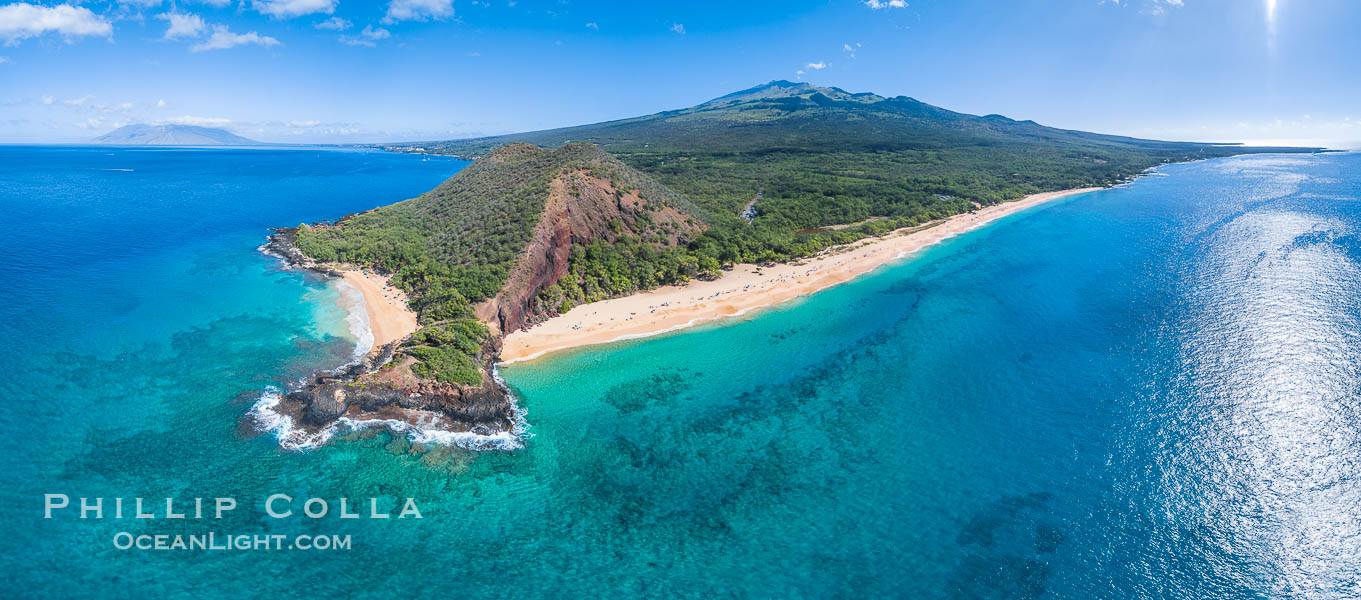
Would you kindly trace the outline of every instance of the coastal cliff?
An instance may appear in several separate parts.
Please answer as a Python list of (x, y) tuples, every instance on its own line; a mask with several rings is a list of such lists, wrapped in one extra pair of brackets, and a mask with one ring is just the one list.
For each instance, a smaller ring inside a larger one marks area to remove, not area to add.
[(486, 316), (500, 333), (510, 333), (557, 313), (557, 308), (539, 297), (543, 291), (558, 284), (568, 275), (570, 254), (574, 247), (583, 247), (596, 242), (612, 244), (623, 238), (646, 235), (650, 227), (662, 232), (655, 241), (663, 246), (673, 246), (700, 233), (701, 227), (690, 215), (666, 204), (650, 209), (640, 190), (627, 188), (623, 184), (599, 176), (584, 168), (566, 169), (550, 182), (548, 198), (528, 245), (499, 293), (484, 306), (478, 307), (478, 314)]
[(296, 446), (315, 445), (296, 441), (321, 439), (338, 426), (380, 425), (396, 430), (468, 435), (471, 446), (479, 444), (476, 437), (506, 439), (523, 426), (513, 397), (494, 373), (504, 335), (554, 316), (582, 295), (573, 260), (618, 244), (632, 248), (677, 249), (702, 232), (703, 224), (678, 196), (586, 144), (552, 150), (513, 144), (480, 160), (422, 197), (342, 219), (338, 222), (276, 229), (261, 250), (293, 267), (336, 278), (357, 267), (391, 276), (392, 285), (409, 293), (421, 327), (414, 334), (372, 351), (364, 360), (335, 372), (321, 372), (282, 394), (269, 407), (269, 420), (287, 419)]

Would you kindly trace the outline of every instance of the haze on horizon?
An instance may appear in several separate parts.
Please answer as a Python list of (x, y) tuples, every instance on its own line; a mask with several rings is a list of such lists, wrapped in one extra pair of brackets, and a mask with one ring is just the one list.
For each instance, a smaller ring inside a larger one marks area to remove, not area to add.
[(905, 95), (949, 109), (977, 114), (997, 113), (1063, 128), (1163, 139), (1361, 147), (1361, 82), (1352, 63), (1361, 52), (1361, 5), (1343, 0), (1026, 0), (998, 3), (981, 0), (835, 0), (813, 3), (630, 3), (511, 0), (203, 0), (195, 2), (140, 0), (68, 3), (0, 2), (0, 142), (84, 142), (128, 123), (203, 125), (270, 142), (331, 143), (449, 139), (591, 123), (686, 107), (769, 80), (785, 79), (889, 96)]

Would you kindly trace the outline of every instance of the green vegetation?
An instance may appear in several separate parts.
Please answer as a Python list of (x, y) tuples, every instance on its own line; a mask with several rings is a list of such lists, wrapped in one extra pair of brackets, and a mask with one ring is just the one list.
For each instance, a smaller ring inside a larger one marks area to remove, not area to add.
[(495, 296), (529, 239), (548, 194), (548, 185), (562, 163), (554, 153), (530, 152), (514, 147), (467, 167), (462, 173), (417, 198), (349, 217), (334, 226), (301, 227), (296, 235), (299, 249), (316, 260), (366, 265), (394, 274), (394, 284), (413, 293), (413, 306), (425, 324), (470, 315), (467, 304)]
[(412, 371), (419, 376), (449, 383), (475, 385), (482, 381), (481, 367), (476, 358), (488, 336), (488, 332), (481, 322), (474, 318), (463, 317), (445, 323), (423, 327), (409, 338), (402, 350), (419, 361), (412, 367)]
[[(683, 283), (695, 278), (715, 278), (721, 273), (720, 264), (712, 257), (683, 248), (667, 248), (659, 249), (631, 238), (624, 238), (612, 244), (601, 242), (574, 246), (569, 261), (569, 273), (558, 284), (563, 299), (572, 305), (592, 302), (669, 284)], [(548, 306), (553, 306), (553, 292), (547, 290)]]
[[(873, 217), (893, 217), (899, 225), (913, 225), (1039, 192), (1113, 184), (1159, 164), (1251, 152), (1301, 150), (1155, 141), (1056, 129), (994, 115), (981, 117), (952, 112), (905, 97), (887, 98), (779, 80), (686, 109), (592, 125), (487, 138), (388, 146), (392, 149), (477, 157), (511, 141), (553, 147), (573, 141), (589, 141), (693, 201), (710, 217), (711, 228), (692, 250), (722, 263), (775, 261), (804, 256), (845, 241), (847, 234), (816, 231), (821, 227), (858, 222)], [(737, 215), (761, 190), (764, 197), (756, 204), (757, 219), (749, 226)]]
[[(479, 352), (490, 334), (474, 315), (473, 305), (498, 295), (522, 257), (540, 221), (553, 181), (562, 181), (572, 196), (595, 191), (581, 187), (592, 181), (607, 182), (615, 196), (598, 200), (619, 205), (627, 195), (635, 193), (643, 208), (627, 226), (621, 218), (603, 224), (613, 242), (585, 245), (571, 252), (571, 268), (581, 271), (581, 283), (559, 288), (557, 303), (541, 307), (552, 312), (566, 306), (717, 271), (717, 263), (706, 263), (706, 271), (687, 252), (676, 223), (652, 217), (670, 209), (699, 227), (694, 207), (677, 194), (629, 168), (589, 144), (571, 144), (555, 150), (511, 144), (474, 163), (433, 190), (417, 198), (348, 217), (334, 224), (302, 225), (296, 232), (296, 247), (317, 261), (359, 265), (392, 275), (392, 284), (407, 291), (422, 327), (400, 351), (418, 360), (412, 372), (447, 383), (475, 384), (481, 381)], [(585, 257), (610, 256), (613, 262), (598, 267)]]
[[(593, 125), (497, 137), (385, 147), (398, 151), (437, 153), (480, 158), (458, 175), (421, 197), (344, 219), (337, 224), (299, 228), (297, 247), (317, 260), (365, 265), (393, 274), (393, 283), (409, 292), (424, 327), (403, 351), (421, 361), (416, 374), (459, 384), (480, 379), (476, 357), (487, 331), (474, 329), (473, 305), (518, 284), (529, 287), (529, 312), (556, 313), (580, 304), (662, 285), (718, 276), (722, 267), (739, 262), (774, 262), (809, 256), (823, 249), (1040, 192), (1117, 183), (1162, 163), (1262, 151), (1310, 151), (1315, 149), (1261, 148), (1145, 140), (1056, 129), (994, 115), (981, 117), (952, 112), (905, 97), (889, 98), (789, 82), (773, 82), (687, 109)], [(551, 189), (563, 189), (573, 206), (556, 218), (571, 221), (571, 247), (565, 275), (555, 282), (514, 275), (544, 216)], [(739, 216), (754, 198), (754, 220)]]

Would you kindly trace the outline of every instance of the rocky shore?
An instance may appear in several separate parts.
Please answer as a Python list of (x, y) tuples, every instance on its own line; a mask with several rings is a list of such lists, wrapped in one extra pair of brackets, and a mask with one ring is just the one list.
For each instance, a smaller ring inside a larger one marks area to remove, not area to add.
[[(268, 407), (269, 418), (256, 417), (259, 426), (275, 430), (284, 446), (304, 447), (322, 443), (339, 429), (378, 426), (424, 439), (438, 439), (447, 433), (467, 446), (480, 447), (476, 435), (498, 440), (512, 439), (524, 425), (512, 394), (490, 371), (500, 350), (501, 338), (495, 335), (485, 343), (477, 359), (484, 365), (481, 382), (475, 386), (456, 385), (418, 378), (409, 369), (414, 360), (400, 353), (401, 340), (371, 351), (364, 359), (336, 370), (320, 371), (283, 392), (277, 401)], [(288, 267), (310, 271), (332, 279), (343, 276), (340, 270), (308, 258), (296, 246), (296, 228), (277, 228), (260, 250), (283, 261)], [(313, 443), (289, 443), (307, 439)], [(502, 447), (506, 444), (496, 443), (489, 447)]]

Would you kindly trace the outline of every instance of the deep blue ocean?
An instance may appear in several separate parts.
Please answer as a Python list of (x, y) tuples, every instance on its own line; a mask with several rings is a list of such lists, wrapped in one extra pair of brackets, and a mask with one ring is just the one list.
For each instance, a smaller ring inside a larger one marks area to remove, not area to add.
[[(527, 410), (533, 436), (520, 451), (421, 448), (388, 433), (360, 432), (308, 453), (289, 452), (241, 423), (262, 390), (347, 361), (354, 344), (333, 286), (286, 270), (256, 251), (270, 227), (336, 217), (416, 195), (457, 171), (464, 162), (371, 152), (328, 150), (178, 150), (0, 147), (0, 205), (7, 229), (0, 250), (0, 454), (0, 595), (21, 597), (798, 598), (1355, 598), (1361, 592), (1361, 155), (1253, 156), (1167, 166), (1126, 186), (1056, 201), (945, 242), (851, 283), (779, 307), (665, 336), (561, 353), (501, 370)], [(81, 520), (73, 509), (43, 520), (44, 493), (107, 498), (236, 497), (243, 505), (222, 520)], [(143, 551), (115, 549), (114, 535), (207, 533), (352, 535), (349, 551)], [(261, 504), (274, 492), (301, 498), (377, 498), (384, 508), (414, 497), (423, 519), (267, 518)]]

